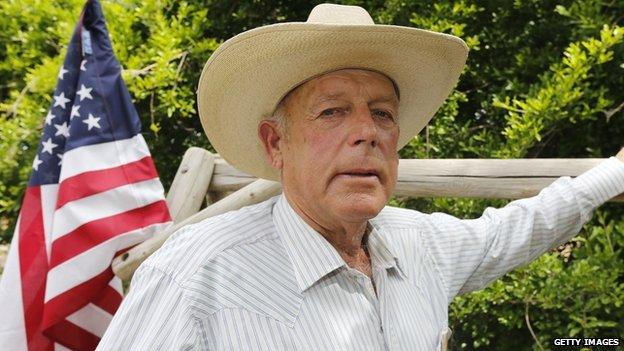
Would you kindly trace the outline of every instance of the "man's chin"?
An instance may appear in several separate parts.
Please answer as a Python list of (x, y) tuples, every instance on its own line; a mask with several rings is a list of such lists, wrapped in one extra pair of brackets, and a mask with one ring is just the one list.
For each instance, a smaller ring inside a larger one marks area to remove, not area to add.
[(341, 199), (336, 209), (343, 218), (349, 218), (355, 221), (370, 219), (376, 217), (383, 208), (387, 200), (371, 194), (348, 194), (350, 195)]

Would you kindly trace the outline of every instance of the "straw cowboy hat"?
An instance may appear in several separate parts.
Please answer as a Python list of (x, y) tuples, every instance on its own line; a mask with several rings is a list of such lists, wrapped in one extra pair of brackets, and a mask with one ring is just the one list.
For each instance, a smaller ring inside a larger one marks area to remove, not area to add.
[(291, 90), (312, 77), (343, 68), (358, 68), (376, 71), (384, 74), (393, 80), (400, 94), (398, 121), (400, 128), (398, 147), (402, 147), (424, 128), (455, 86), (467, 58), (468, 48), (462, 39), (449, 35), (413, 28), (389, 25), (376, 25), (366, 10), (360, 7), (329, 4), (320, 4), (312, 10), (306, 22), (293, 22), (267, 25), (241, 33), (221, 44), (204, 66), (198, 86), (198, 106), (202, 125), (212, 145), (226, 161), (241, 171), (264, 179), (279, 180), (279, 173), (265, 162), (263, 149), (257, 134), (258, 122), (270, 117), (280, 100)]

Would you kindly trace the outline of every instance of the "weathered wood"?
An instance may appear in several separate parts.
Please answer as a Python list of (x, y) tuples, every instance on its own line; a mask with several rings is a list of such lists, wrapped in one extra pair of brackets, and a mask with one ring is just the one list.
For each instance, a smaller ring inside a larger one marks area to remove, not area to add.
[(150, 255), (163, 245), (168, 237), (183, 226), (198, 222), (204, 219), (246, 206), (260, 202), (265, 200), (280, 193), (281, 189), (281, 183), (260, 179), (245, 187), (239, 190), (227, 197), (213, 204), (201, 211), (171, 226), (142, 243), (134, 247), (122, 255), (117, 257), (113, 261), (112, 266), (113, 272), (123, 280), (128, 280), (141, 263)]
[[(427, 197), (466, 197), (514, 199), (532, 196), (561, 176), (577, 176), (603, 161), (605, 159), (514, 159), (508, 160), (490, 159), (400, 159), (397, 185), (394, 194), (398, 196)], [(209, 191), (214, 194), (235, 190), (252, 182), (257, 179), (235, 169), (220, 158), (215, 160), (215, 168)], [(624, 197), (620, 196), (613, 200), (623, 201)]]
[(191, 147), (185, 153), (176, 174), (168, 193), (166, 199), (172, 219), (176, 223), (198, 212), (202, 205), (213, 175), (215, 156), (208, 151), (204, 149), (196, 147)]

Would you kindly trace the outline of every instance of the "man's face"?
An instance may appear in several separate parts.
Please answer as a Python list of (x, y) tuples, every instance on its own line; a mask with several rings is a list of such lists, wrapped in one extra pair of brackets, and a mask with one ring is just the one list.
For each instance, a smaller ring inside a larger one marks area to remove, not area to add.
[(287, 138), (281, 138), (282, 184), (287, 197), (308, 212), (309, 216), (320, 221), (342, 220), (356, 222), (377, 216), (393, 192), (396, 183), (398, 162), (397, 143), (399, 128), (397, 123), (398, 101), (392, 82), (385, 76), (377, 72), (355, 69), (347, 69), (329, 73), (315, 78), (303, 84), (292, 92), (285, 101), (285, 111), (287, 122)]

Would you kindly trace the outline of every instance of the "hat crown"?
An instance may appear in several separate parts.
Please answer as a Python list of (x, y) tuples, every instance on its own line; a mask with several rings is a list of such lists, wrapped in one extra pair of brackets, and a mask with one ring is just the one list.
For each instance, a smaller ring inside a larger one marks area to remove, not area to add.
[(307, 23), (341, 24), (344, 25), (373, 25), (375, 24), (369, 13), (364, 8), (357, 6), (343, 5), (324, 3), (326, 4), (319, 4), (313, 8), (307, 20)]

